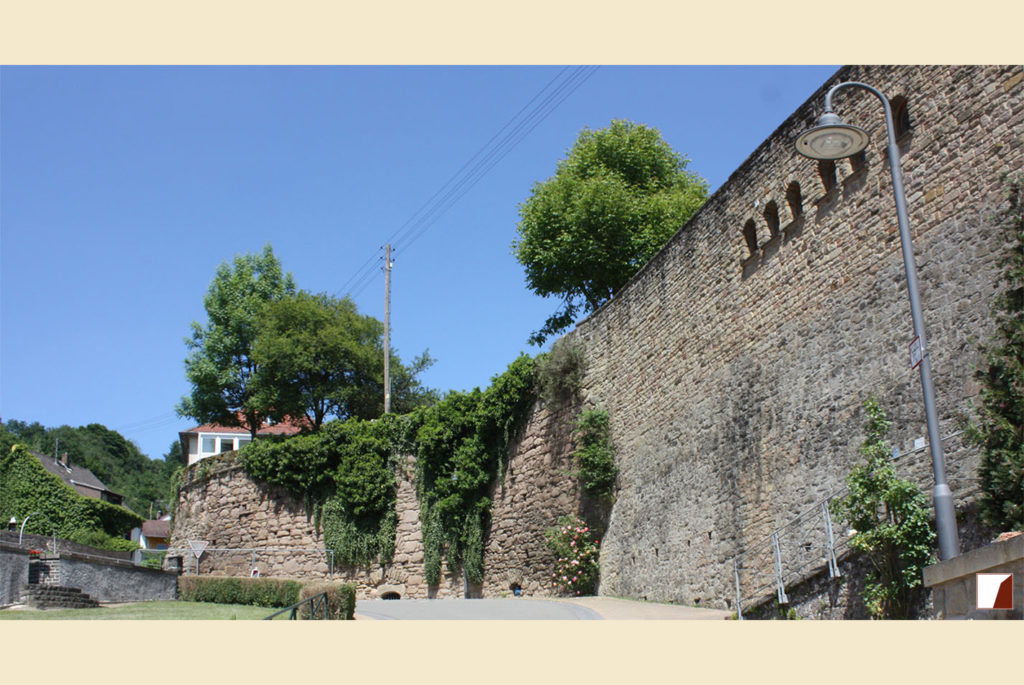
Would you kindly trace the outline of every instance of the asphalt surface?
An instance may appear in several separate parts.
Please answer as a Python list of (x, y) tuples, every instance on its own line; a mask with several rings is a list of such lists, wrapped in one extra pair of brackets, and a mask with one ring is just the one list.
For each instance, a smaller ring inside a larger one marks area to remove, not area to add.
[(397, 600), (358, 600), (355, 613), (356, 620), (724, 620), (731, 612), (603, 597), (586, 597), (575, 599), (528, 599), (524, 598), (492, 599), (419, 599)]

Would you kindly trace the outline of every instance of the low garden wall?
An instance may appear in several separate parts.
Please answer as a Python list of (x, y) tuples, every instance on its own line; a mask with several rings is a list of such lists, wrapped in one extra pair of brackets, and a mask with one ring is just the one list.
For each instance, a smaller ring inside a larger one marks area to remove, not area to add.
[(28, 582), (29, 558), (27, 551), (16, 546), (0, 541), (0, 607), (16, 603), (20, 600), (21, 587)]

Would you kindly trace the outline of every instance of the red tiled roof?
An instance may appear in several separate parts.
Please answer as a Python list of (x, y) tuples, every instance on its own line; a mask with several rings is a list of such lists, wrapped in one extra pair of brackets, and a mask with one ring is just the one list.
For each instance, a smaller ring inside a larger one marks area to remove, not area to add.
[[(293, 435), (308, 427), (308, 421), (304, 418), (297, 421), (289, 419), (270, 425), (265, 425), (257, 431), (257, 435)], [(182, 432), (181, 435), (203, 432), (235, 434), (250, 434), (250, 429), (239, 426), (224, 426), (219, 424), (207, 423)]]
[(166, 520), (147, 520), (142, 523), (142, 534), (149, 538), (168, 538), (170, 534), (170, 521)]

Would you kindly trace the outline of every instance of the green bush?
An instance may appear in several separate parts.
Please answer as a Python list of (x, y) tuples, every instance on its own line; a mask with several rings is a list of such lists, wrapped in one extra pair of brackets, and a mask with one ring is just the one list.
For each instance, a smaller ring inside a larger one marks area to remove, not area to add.
[(930, 526), (928, 499), (914, 483), (897, 477), (891, 460), (891, 449), (885, 437), (891, 424), (876, 400), (872, 398), (865, 403), (867, 437), (859, 450), (867, 461), (854, 467), (846, 480), (849, 492), (845, 497), (832, 501), (831, 512), (854, 530), (848, 542), (851, 548), (863, 553), (872, 566), (866, 577), (862, 597), (873, 617), (880, 618), (909, 618), (919, 597), (923, 582), (923, 568), (934, 562), (933, 549), (935, 535)]
[(73, 533), (67, 539), (85, 545), (101, 549), (120, 551), (132, 551), (140, 549), (140, 545), (134, 541), (119, 537), (115, 537), (108, 534), (101, 530), (80, 530)]
[(298, 602), (302, 584), (294, 580), (267, 578), (252, 578), (197, 576), (179, 576), (178, 581), (179, 599), (186, 601), (260, 606), (272, 608), (286, 607)]
[(614, 451), (610, 438), (609, 418), (607, 412), (600, 410), (586, 410), (579, 415), (575, 435), (578, 445), (573, 455), (578, 467), (578, 474), (585, 492), (589, 495), (600, 498), (609, 498), (613, 495), (617, 471), (614, 458)]
[(584, 350), (578, 343), (562, 338), (555, 342), (549, 352), (539, 355), (536, 360), (536, 378), (537, 394), (551, 409), (558, 409), (576, 398), (580, 390), (585, 372), (585, 361)]
[[(356, 600), (356, 588), (354, 584), (335, 581), (318, 581), (304, 584), (300, 592), (298, 601), (326, 592), (327, 599), (327, 619), (332, 620), (353, 620)], [(309, 619), (310, 609), (309, 605), (304, 605), (300, 612), (300, 618)]]
[(599, 566), (599, 541), (592, 538), (592, 531), (588, 525), (576, 516), (561, 516), (556, 525), (545, 532), (545, 541), (548, 548), (556, 557), (555, 568), (552, 574), (552, 585), (571, 595), (591, 595), (596, 591), (600, 575)]

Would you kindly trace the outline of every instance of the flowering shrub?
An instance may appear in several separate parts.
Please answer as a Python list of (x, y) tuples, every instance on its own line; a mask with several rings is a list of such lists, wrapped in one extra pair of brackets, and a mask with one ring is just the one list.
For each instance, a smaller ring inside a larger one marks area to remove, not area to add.
[(549, 529), (546, 533), (546, 544), (556, 557), (555, 571), (552, 575), (552, 585), (569, 594), (576, 595), (590, 595), (596, 591), (599, 578), (599, 541), (591, 539), (592, 532), (585, 522), (574, 516), (564, 516), (558, 519), (558, 525)]

